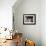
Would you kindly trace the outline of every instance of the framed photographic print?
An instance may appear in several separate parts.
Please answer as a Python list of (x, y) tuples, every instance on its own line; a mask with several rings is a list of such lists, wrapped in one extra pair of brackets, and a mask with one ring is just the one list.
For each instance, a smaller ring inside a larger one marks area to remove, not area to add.
[(23, 14), (23, 24), (26, 25), (35, 25), (36, 23), (36, 14)]

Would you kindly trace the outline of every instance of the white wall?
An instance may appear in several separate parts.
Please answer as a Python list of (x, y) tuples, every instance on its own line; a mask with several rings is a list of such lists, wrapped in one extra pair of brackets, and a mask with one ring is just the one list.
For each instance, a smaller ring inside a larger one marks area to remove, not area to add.
[(10, 29), (12, 28), (12, 7), (16, 1), (17, 0), (0, 0), (0, 27), (6, 27)]
[(46, 46), (46, 0), (42, 0), (41, 3), (41, 37), (42, 39), (41, 38), (42, 42), (42, 46)]
[[(21, 4), (16, 7), (18, 8), (14, 8), (17, 6), (15, 4), (13, 9), (15, 22), (14, 21), (15, 26), (15, 30), (18, 30), (18, 32), (22, 32), (25, 38), (28, 37), (26, 38), (31, 39), (35, 41), (36, 46), (41, 46), (41, 36), (40, 23), (40, 17), (41, 13), (40, 15), (41, 9), (41, 1), (39, 0), (23, 0), (22, 3), (19, 3)], [(23, 25), (23, 16), (24, 12), (26, 14), (36, 14), (36, 25)]]

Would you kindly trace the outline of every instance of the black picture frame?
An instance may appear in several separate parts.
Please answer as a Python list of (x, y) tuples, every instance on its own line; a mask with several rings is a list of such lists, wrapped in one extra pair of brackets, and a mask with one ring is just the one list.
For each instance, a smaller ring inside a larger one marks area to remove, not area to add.
[(36, 23), (36, 14), (23, 14), (23, 24), (26, 25), (35, 25)]

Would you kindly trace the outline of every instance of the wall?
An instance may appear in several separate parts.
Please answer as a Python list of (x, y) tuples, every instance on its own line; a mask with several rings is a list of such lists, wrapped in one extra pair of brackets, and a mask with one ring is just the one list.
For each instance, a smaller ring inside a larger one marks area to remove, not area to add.
[(46, 46), (46, 0), (42, 0), (41, 3), (41, 36), (42, 46)]
[[(41, 13), (40, 15), (41, 9), (41, 1), (39, 0), (24, 0), (19, 4), (18, 4), (17, 8), (15, 4), (13, 8), (14, 19), (15, 21), (14, 22), (15, 26), (15, 30), (19, 31), (17, 32), (22, 32), (23, 33), (23, 37), (26, 38), (30, 39), (35, 41), (36, 46), (41, 46), (41, 36), (40, 23), (40, 17)], [(26, 14), (36, 14), (36, 25), (23, 25), (23, 16), (24, 12)], [(17, 3), (16, 2), (16, 4), (17, 4)]]
[(17, 1), (15, 0), (0, 0), (0, 27), (6, 27), (10, 29), (12, 28), (12, 8), (13, 4)]

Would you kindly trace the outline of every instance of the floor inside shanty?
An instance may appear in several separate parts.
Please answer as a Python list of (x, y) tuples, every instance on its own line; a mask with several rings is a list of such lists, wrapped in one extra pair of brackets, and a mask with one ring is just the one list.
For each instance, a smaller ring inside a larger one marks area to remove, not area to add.
[(6, 42), (2, 43), (0, 43), (0, 46), (16, 46), (15, 41), (15, 39), (11, 40), (6, 40)]

